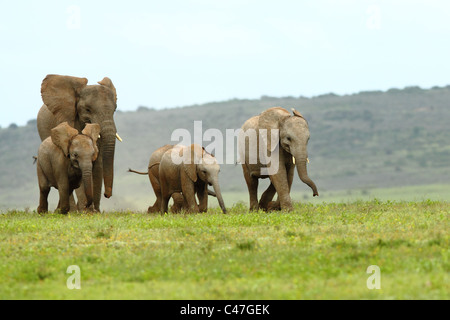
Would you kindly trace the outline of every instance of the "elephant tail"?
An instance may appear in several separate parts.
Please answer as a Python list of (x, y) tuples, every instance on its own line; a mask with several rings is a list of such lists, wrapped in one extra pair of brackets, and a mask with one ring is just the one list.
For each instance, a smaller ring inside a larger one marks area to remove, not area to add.
[(129, 168), (128, 171), (129, 172), (130, 172), (142, 175), (146, 175), (149, 173), (147, 172), (141, 172), (133, 170)]
[(33, 158), (33, 165), (36, 164), (38, 158), (35, 156), (31, 157)]

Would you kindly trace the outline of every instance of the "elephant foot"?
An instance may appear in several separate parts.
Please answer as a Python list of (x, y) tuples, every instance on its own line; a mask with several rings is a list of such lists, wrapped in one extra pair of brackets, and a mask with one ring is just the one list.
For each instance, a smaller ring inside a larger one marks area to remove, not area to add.
[(256, 203), (251, 203), (250, 206), (249, 210), (252, 211), (258, 211), (259, 209), (259, 205), (256, 201)]
[(46, 213), (48, 212), (48, 208), (46, 208), (38, 207), (37, 210), (38, 213), (41, 214)]
[(271, 201), (268, 203), (267, 210), (268, 211), (281, 211), (281, 208), (280, 201)]
[(85, 213), (97, 213), (101, 212), (99, 211), (92, 205), (88, 207), (85, 207), (82, 211)]
[(182, 211), (183, 207), (181, 206), (175, 205), (175, 204), (171, 206), (170, 207), (170, 212), (175, 213), (180, 213)]
[(71, 208), (59, 208), (61, 209), (57, 209), (56, 212), (63, 215), (67, 215), (69, 213), (70, 209)]
[(156, 213), (160, 212), (160, 207), (155, 205), (151, 206), (149, 206), (147, 212), (147, 213), (151, 214), (152, 213)]

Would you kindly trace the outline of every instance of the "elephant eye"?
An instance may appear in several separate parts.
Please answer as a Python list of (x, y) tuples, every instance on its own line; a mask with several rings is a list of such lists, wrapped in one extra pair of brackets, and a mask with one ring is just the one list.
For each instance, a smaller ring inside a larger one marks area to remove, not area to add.
[(287, 137), (287, 140), (290, 141), (291, 141), (291, 137)]

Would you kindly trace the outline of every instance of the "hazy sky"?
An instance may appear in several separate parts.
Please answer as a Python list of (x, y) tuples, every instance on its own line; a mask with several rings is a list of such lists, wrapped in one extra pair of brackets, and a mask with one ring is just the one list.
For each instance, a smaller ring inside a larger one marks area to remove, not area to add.
[(92, 85), (106, 76), (110, 77), (117, 88), (119, 110), (134, 110), (140, 105), (157, 108), (180, 106), (239, 98), (258, 98), (262, 95), (279, 96), (312, 96), (330, 92), (344, 94), (370, 90), (381, 90), (416, 85), (426, 88), (450, 84), (450, 1), (426, 0), (302, 0), (282, 1), (247, 0), (113, 1), (22, 0), (18, 1), (3, 1), (0, 7), (0, 126), (5, 127), (12, 123), (23, 125), (29, 120), (35, 118), (41, 105), (40, 86), (46, 74), (58, 74), (87, 77)]

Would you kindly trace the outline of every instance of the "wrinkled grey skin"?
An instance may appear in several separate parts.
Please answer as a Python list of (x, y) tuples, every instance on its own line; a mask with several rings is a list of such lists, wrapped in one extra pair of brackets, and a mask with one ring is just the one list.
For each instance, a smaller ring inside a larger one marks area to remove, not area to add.
[[(227, 213), (219, 186), (219, 176), (220, 167), (215, 158), (204, 150), (201, 146), (194, 144), (190, 146), (182, 146), (178, 145), (164, 153), (161, 159), (159, 170), (159, 176), (161, 192), (161, 213), (168, 212), (168, 202), (173, 193), (182, 192), (187, 208), (187, 212), (206, 212), (208, 204), (208, 185), (212, 186), (223, 213)], [(190, 154), (191, 161), (186, 161), (179, 164), (174, 163), (172, 159), (172, 151), (182, 156)], [(199, 205), (197, 204), (195, 196), (196, 194), (199, 200)]]
[[(248, 143), (240, 146), (241, 157), (243, 172), (249, 192), (250, 200), (250, 210), (256, 210), (261, 209), (266, 210), (271, 209), (292, 210), (292, 204), (290, 193), (294, 175), (295, 167), (297, 167), (297, 172), (301, 180), (311, 188), (313, 192), (313, 196), (318, 196), (318, 191), (316, 185), (309, 177), (307, 171), (307, 162), (308, 157), (307, 146), (310, 136), (308, 123), (299, 112), (294, 110), (292, 115), (286, 109), (279, 107), (275, 107), (269, 109), (257, 116), (253, 117), (246, 121), (242, 127), (243, 134), (250, 129), (255, 130), (257, 139), (257, 163), (251, 163), (249, 156), (249, 147)], [(276, 145), (272, 145), (269, 138), (263, 139), (259, 139), (259, 129), (266, 129), (270, 138), (271, 130), (279, 130), (278, 151), (279, 166), (277, 172), (271, 175), (261, 174), (261, 170), (264, 166), (261, 163), (259, 148), (266, 148), (262, 151), (269, 152), (276, 152)], [(271, 183), (261, 197), (259, 203), (257, 198), (258, 180), (261, 178), (269, 178)], [(276, 192), (279, 199), (275, 202), (271, 202)], [(241, 154), (245, 149), (245, 156)], [(244, 141), (242, 137), (240, 141)]]
[[(37, 119), (37, 127), (42, 142), (50, 135), (51, 129), (63, 122), (67, 122), (71, 126), (80, 131), (89, 123), (96, 123), (100, 125), (101, 131), (98, 141), (99, 155), (93, 169), (93, 182), (94, 194), (93, 203), (96, 210), (100, 212), (100, 203), (103, 179), (105, 188), (104, 195), (108, 199), (112, 196), (114, 169), (115, 140), (117, 131), (114, 120), (114, 113), (117, 107), (117, 99), (116, 90), (110, 79), (106, 77), (96, 85), (87, 85), (87, 79), (68, 76), (54, 75), (49, 75), (42, 81), (41, 93), (44, 104), (39, 111)], [(79, 209), (85, 207), (87, 201), (82, 190), (77, 190), (78, 204)]]
[(62, 214), (66, 214), (70, 209), (69, 198), (73, 190), (83, 185), (87, 201), (84, 209), (87, 209), (92, 204), (93, 198), (93, 185), (92, 172), (93, 164), (98, 156), (98, 149), (96, 144), (100, 129), (99, 124), (87, 124), (81, 135), (76, 129), (69, 126), (66, 121), (51, 130), (51, 136), (44, 140), (41, 144), (39, 148), (37, 160), (37, 171), (40, 193), (40, 197), (38, 213), (43, 213), (48, 211), (48, 197), (51, 187), (58, 189), (59, 193), (59, 201), (58, 208)]
[[(172, 149), (174, 145), (166, 145), (154, 151), (150, 157), (148, 168), (148, 172), (140, 172), (135, 170), (129, 169), (129, 172), (131, 172), (143, 175), (148, 175), (151, 184), (155, 194), (156, 198), (155, 203), (151, 206), (149, 206), (147, 212), (152, 213), (160, 212), (161, 206), (161, 189), (159, 179), (159, 166), (162, 157), (165, 152)], [(178, 212), (182, 210), (185, 205), (183, 197), (180, 193), (173, 193), (172, 196), (174, 203), (170, 210), (173, 212)]]
[[(159, 178), (159, 167), (162, 157), (166, 151), (171, 150), (175, 145), (166, 145), (154, 151), (150, 157), (148, 168), (148, 172), (141, 172), (134, 170), (130, 169), (127, 171), (134, 173), (142, 175), (148, 175), (151, 184), (155, 194), (156, 198), (155, 203), (151, 206), (149, 206), (147, 212), (152, 213), (160, 212), (161, 206), (161, 190)], [(187, 203), (184, 202), (184, 199), (181, 193), (176, 192), (172, 194), (173, 204), (170, 209), (170, 211), (175, 213), (179, 212), (183, 210), (188, 210)], [(216, 197), (216, 194), (212, 191), (208, 189), (208, 195)]]

